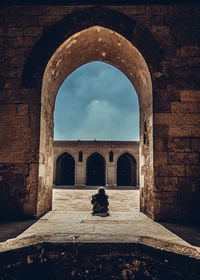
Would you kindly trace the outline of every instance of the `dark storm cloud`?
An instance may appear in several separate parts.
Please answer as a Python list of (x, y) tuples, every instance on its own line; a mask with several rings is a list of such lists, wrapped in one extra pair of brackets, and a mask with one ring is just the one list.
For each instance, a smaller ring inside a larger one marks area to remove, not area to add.
[(92, 62), (82, 66), (75, 71), (65, 80), (60, 89), (57, 96), (55, 107), (54, 121), (55, 123), (55, 140), (78, 140), (91, 140), (95, 139), (100, 140), (139, 140), (139, 113), (137, 96), (132, 85), (125, 75), (116, 68), (108, 64), (101, 62)]

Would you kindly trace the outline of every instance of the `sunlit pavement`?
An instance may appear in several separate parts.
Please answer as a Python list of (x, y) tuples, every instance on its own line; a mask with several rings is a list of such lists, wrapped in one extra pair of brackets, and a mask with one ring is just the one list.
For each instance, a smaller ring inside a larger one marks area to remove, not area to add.
[[(92, 211), (91, 198), (93, 194), (97, 193), (97, 188), (89, 189), (69, 189), (57, 188), (53, 190), (53, 206), (52, 211), (88, 211), (89, 213)], [(111, 216), (113, 212), (130, 211), (139, 212), (139, 190), (135, 188), (133, 190), (129, 188), (128, 190), (126, 187), (121, 187), (121, 190), (115, 189), (113, 190), (109, 189), (105, 191), (109, 197), (109, 207)]]
[(80, 242), (129, 243), (141, 242), (145, 244), (189, 255), (197, 256), (200, 247), (195, 247), (185, 240), (162, 225), (153, 221), (142, 213), (139, 212), (139, 190), (121, 189), (107, 190), (109, 201), (110, 216), (106, 217), (91, 216), (92, 204), (90, 203), (92, 194), (95, 194), (97, 190), (85, 189), (73, 189), (57, 188), (53, 190), (53, 209), (45, 215), (21, 234), (14, 239), (9, 240), (0, 244), (0, 250), (6, 250), (15, 247), (43, 241), (54, 242)]

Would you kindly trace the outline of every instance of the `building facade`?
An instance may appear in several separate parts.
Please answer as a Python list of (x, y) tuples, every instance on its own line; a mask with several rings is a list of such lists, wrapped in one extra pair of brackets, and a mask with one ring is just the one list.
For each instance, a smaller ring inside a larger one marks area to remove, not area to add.
[(109, 186), (135, 186), (139, 185), (138, 167), (139, 165), (139, 142), (129, 141), (81, 141), (54, 141), (54, 184), (57, 185), (94, 186), (98, 185)]
[[(81, 66), (92, 61), (103, 61), (116, 67), (126, 75), (133, 85), (138, 95), (140, 110), (140, 211), (157, 221), (168, 221), (199, 220), (200, 214), (200, 96), (199, 83), (200, 71), (200, 6), (197, 0), (175, 0), (163, 1), (155, 0), (143, 1), (109, 1), (69, 1), (53, 0), (44, 6), (40, 4), (49, 0), (35, 0), (33, 5), (29, 6), (31, 1), (1, 0), (5, 3), (19, 2), (19, 5), (1, 5), (0, 14), (0, 48), (2, 65), (0, 71), (0, 174), (0, 215), (3, 219), (21, 217), (39, 217), (52, 209), (53, 157), (54, 106), (58, 90), (65, 79), (75, 70)], [(66, 123), (70, 123), (70, 118)]]

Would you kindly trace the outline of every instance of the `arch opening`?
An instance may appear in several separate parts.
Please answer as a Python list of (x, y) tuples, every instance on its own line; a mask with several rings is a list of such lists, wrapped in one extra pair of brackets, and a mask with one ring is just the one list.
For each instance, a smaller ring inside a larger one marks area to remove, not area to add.
[(136, 161), (134, 157), (130, 154), (128, 153), (124, 153), (118, 158), (117, 165), (117, 185), (120, 186), (136, 186), (136, 177), (137, 179), (136, 170)]
[(54, 141), (78, 140), (82, 141), (87, 140), (123, 141), (139, 141), (139, 106), (138, 97), (132, 84), (128, 78), (117, 68), (107, 63), (100, 61), (94, 61), (81, 66), (71, 73), (64, 81), (59, 89), (56, 97), (54, 113)]
[[(53, 169), (53, 116), (55, 100), (58, 91), (62, 83), (73, 71), (82, 65), (94, 61), (102, 61), (110, 64), (121, 70), (129, 79), (133, 85), (138, 96), (140, 109), (140, 157), (139, 174), (140, 188), (144, 189), (141, 193), (141, 210), (144, 212), (152, 212), (152, 205), (146, 205), (146, 199), (149, 199), (150, 189), (153, 189), (153, 128), (152, 105), (152, 86), (150, 74), (148, 67), (143, 57), (136, 47), (120, 34), (110, 29), (99, 26), (94, 26), (83, 30), (73, 35), (64, 42), (55, 52), (47, 64), (43, 78), (41, 102), (40, 149), (39, 184), (44, 192), (38, 193), (39, 200), (43, 200), (45, 190), (46, 196), (51, 195), (52, 187), (52, 172), (48, 172)], [(146, 123), (147, 131), (145, 134), (146, 139), (144, 145), (144, 123)]]
[(70, 185), (68, 186), (74, 185), (75, 165), (75, 161), (73, 157), (69, 154), (68, 153), (64, 153), (58, 157), (56, 163), (56, 184), (59, 185)]
[(105, 159), (98, 153), (94, 153), (88, 157), (86, 165), (87, 175), (86, 181), (86, 185), (91, 186), (104, 186), (105, 184)]

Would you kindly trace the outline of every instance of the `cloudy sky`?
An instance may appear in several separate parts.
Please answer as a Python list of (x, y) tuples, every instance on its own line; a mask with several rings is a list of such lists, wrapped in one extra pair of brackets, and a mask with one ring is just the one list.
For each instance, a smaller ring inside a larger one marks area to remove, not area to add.
[(106, 63), (96, 61), (83, 65), (72, 73), (63, 83), (58, 92), (55, 105), (54, 118), (54, 140), (109, 140), (139, 140), (139, 113), (138, 98), (132, 85), (126, 76), (118, 69)]

